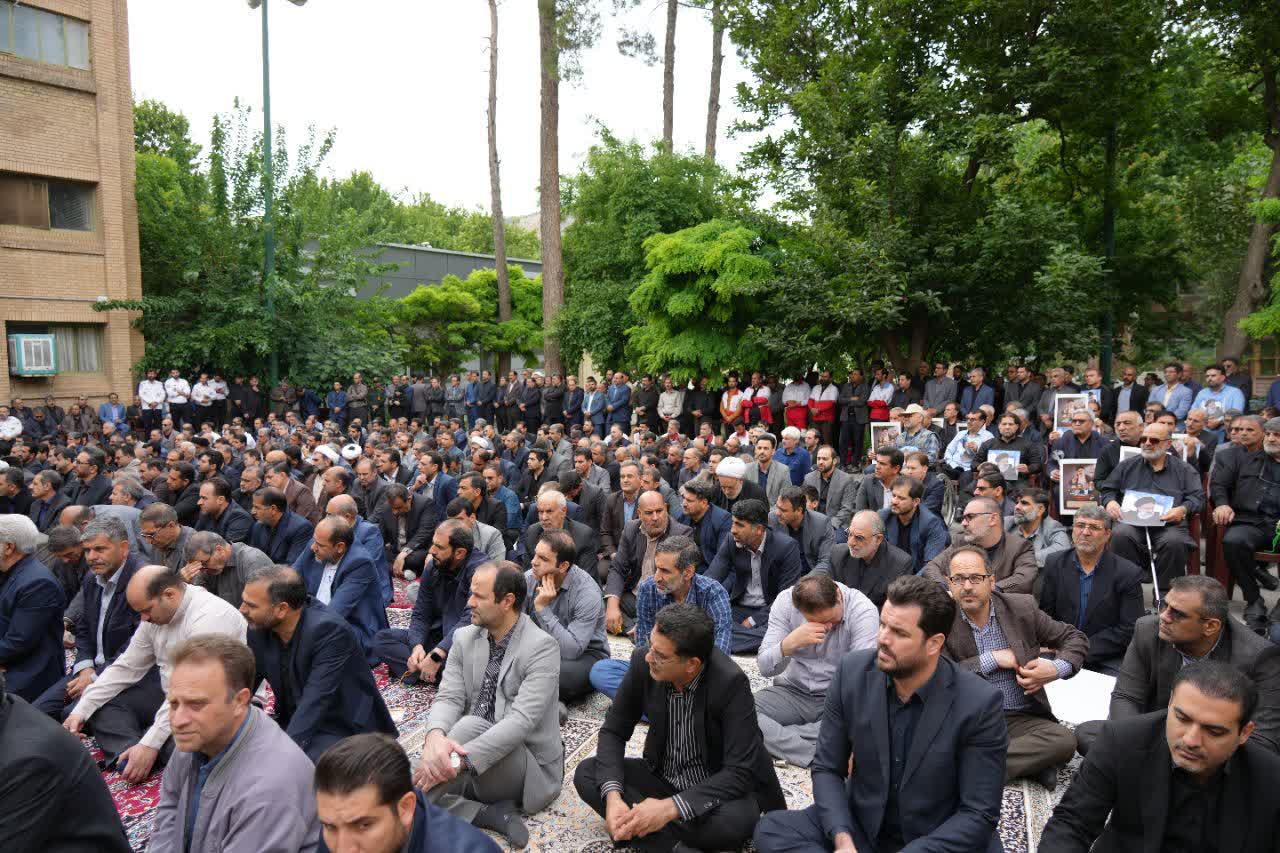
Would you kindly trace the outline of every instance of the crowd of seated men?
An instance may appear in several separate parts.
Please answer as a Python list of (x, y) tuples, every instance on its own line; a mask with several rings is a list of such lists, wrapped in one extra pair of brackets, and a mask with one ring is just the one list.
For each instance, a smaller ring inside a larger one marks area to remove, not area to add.
[[(164, 771), (149, 850), (495, 850), (491, 832), (518, 849), (530, 841), (526, 817), (547, 808), (566, 790), (563, 726), (570, 705), (597, 690), (611, 699), (593, 756), (578, 764), (571, 785), (616, 844), (648, 850), (801, 850), (996, 849), (1003, 785), (1026, 778), (1052, 789), (1077, 751), (1086, 759), (1044, 832), (1044, 850), (1273, 849), (1280, 813), (1267, 796), (1280, 774), (1280, 635), (1261, 594), (1278, 583), (1259, 562), (1280, 520), (1280, 418), (1250, 414), (1238, 364), (1210, 365), (1199, 389), (1187, 365), (1167, 365), (1164, 384), (1103, 386), (1098, 371), (1012, 369), (992, 383), (982, 368), (895, 374), (883, 366), (788, 381), (732, 374), (723, 389), (613, 371), (582, 383), (538, 374), (454, 377), (439, 411), (427, 380), (398, 377), (375, 393), (354, 374), (343, 411), (307, 410), (307, 392), (209, 376), (142, 380), (134, 407), (79, 405), (78, 420), (15, 404), (0, 409), (0, 788), (0, 849), (130, 849), (100, 769), (138, 785)], [(1044, 687), (1086, 668), (1115, 678), (1108, 718), (1068, 729), (1057, 720)], [(434, 687), (421, 758), (411, 764), (373, 674), (382, 665), (407, 688)], [(1244, 622), (1230, 617), (1230, 591), (1198, 568), (1202, 523), (1215, 529), (1222, 570), (1246, 601)], [(775, 770), (784, 762), (812, 773), (814, 805), (788, 810)], [(1064, 505), (1063, 460), (1094, 460), (1091, 500)], [(398, 593), (409, 598), (409, 627), (390, 628), (386, 611)], [(755, 692), (733, 655), (750, 655), (769, 684)], [(869, 424), (898, 419), (893, 437), (871, 448)], [(611, 657), (609, 635), (630, 638), (630, 659)], [(643, 758), (627, 757), (626, 744), (644, 723)], [(1082, 393), (1087, 403), (1061, 415), (1056, 397)], [(92, 737), (102, 755), (98, 767), (74, 736)]]

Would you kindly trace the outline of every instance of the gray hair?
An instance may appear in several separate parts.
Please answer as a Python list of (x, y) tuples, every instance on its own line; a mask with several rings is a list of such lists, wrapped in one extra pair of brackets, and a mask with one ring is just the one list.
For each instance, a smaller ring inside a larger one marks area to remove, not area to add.
[(124, 541), (129, 537), (124, 524), (119, 519), (110, 517), (102, 517), (94, 520), (85, 527), (80, 536), (80, 541), (84, 543), (100, 536), (105, 536), (113, 542), (119, 542)]
[(796, 440), (800, 440), (802, 437), (802, 432), (796, 427), (792, 426), (788, 426), (781, 431), (781, 438), (790, 438)]
[(537, 498), (540, 503), (543, 498), (547, 498), (555, 509), (567, 509), (567, 500), (564, 494), (556, 489), (541, 490)]
[(212, 531), (197, 531), (189, 538), (186, 551), (188, 555), (193, 554), (210, 554), (218, 548), (228, 545), (227, 541), (220, 535)]
[(0, 544), (13, 544), (18, 552), (25, 555), (29, 555), (35, 552), (38, 546), (40, 533), (34, 523), (29, 517), (15, 514), (0, 515)]
[(1111, 518), (1099, 505), (1090, 503), (1078, 508), (1075, 513), (1075, 519), (1085, 519), (1102, 523), (1107, 530), (1111, 530), (1113, 522)]
[(132, 476), (126, 476), (118, 479), (115, 484), (132, 500), (136, 502), (144, 497), (145, 491), (140, 481)]
[(883, 521), (877, 512), (870, 510), (863, 510), (858, 512), (852, 517), (852, 521), (857, 521), (866, 524), (871, 527), (873, 534), (884, 536), (885, 533), (885, 526)]

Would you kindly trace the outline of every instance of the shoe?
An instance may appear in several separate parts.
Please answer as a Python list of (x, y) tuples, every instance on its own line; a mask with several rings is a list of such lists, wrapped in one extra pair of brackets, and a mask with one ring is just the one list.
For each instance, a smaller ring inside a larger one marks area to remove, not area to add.
[(1267, 626), (1267, 609), (1263, 599), (1259, 597), (1246, 605), (1243, 616), (1245, 622), (1249, 629), (1259, 634), (1265, 633)]
[(1255, 576), (1257, 581), (1260, 586), (1269, 591), (1275, 591), (1280, 590), (1280, 580), (1274, 575), (1272, 575), (1265, 563), (1255, 564)]
[(1030, 778), (1045, 788), (1051, 793), (1056, 789), (1058, 778), (1058, 766), (1052, 766), (1043, 769)]
[(505, 837), (513, 849), (523, 849), (528, 843), (528, 829), (515, 807), (514, 802), (508, 800), (497, 803), (485, 805), (472, 821), (475, 826), (496, 832)]

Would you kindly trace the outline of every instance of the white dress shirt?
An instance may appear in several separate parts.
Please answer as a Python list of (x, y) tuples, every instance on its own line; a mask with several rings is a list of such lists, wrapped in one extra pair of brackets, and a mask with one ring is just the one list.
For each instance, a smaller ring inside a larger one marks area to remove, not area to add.
[(321, 579), (318, 586), (315, 598), (325, 604), (329, 604), (332, 596), (332, 584), (336, 575), (338, 564), (334, 563), (330, 563), (325, 565)]

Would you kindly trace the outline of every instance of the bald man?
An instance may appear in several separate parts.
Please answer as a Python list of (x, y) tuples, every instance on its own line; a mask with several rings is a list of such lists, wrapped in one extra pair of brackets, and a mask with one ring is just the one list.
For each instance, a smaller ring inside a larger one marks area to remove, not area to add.
[(384, 545), (384, 539), (379, 525), (367, 521), (360, 516), (357, 501), (350, 494), (339, 494), (329, 499), (326, 505), (326, 517), (339, 517), (355, 527), (355, 544), (372, 557), (377, 572), (379, 587), (383, 597), (384, 606), (390, 605), (394, 597), (390, 565), (388, 561)]
[(136, 784), (164, 765), (173, 749), (166, 698), (172, 667), (169, 654), (183, 642), (196, 634), (226, 634), (244, 643), (247, 623), (236, 608), (201, 587), (186, 583), (179, 573), (164, 566), (149, 565), (136, 570), (126, 589), (128, 604), (142, 620), (125, 650), (82, 692), (80, 700), (63, 724), (73, 735), (90, 730), (103, 752), (108, 767), (113, 766), (130, 782)]

